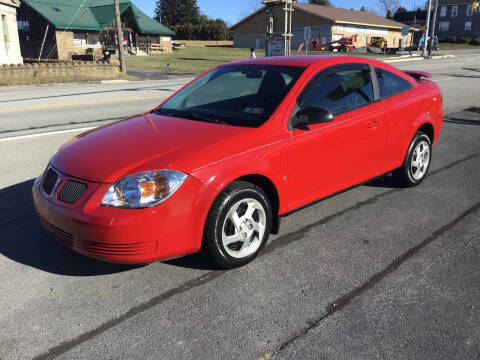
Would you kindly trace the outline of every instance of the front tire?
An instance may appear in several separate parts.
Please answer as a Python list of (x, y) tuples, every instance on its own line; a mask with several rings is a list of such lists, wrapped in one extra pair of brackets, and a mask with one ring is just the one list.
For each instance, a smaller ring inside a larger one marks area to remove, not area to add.
[(401, 168), (397, 169), (394, 174), (400, 184), (406, 187), (410, 187), (418, 185), (424, 180), (428, 172), (431, 163), (432, 151), (431, 141), (428, 135), (423, 132), (418, 131), (414, 136), (411, 142), (404, 162)]
[(267, 242), (272, 226), (273, 211), (268, 197), (261, 188), (251, 183), (240, 181), (235, 181), (219, 194), (213, 204), (206, 221), (203, 239), (205, 246), (215, 263), (226, 270), (244, 265), (256, 258)]

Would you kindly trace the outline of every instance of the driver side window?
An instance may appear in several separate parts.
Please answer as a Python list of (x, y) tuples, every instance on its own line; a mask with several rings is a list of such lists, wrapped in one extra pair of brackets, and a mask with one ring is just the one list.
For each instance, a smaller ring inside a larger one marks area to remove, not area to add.
[(307, 92), (302, 98), (300, 105), (301, 109), (311, 106), (326, 108), (336, 115), (355, 109), (373, 102), (373, 86), (370, 71), (366, 69), (360, 69), (344, 69), (316, 79), (311, 83)]

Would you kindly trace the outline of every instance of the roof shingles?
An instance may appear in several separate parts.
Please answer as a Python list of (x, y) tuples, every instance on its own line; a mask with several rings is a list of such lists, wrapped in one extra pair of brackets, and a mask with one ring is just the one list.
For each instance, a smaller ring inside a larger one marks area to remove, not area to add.
[(404, 25), (393, 20), (387, 19), (371, 13), (363, 11), (351, 10), (340, 8), (310, 4), (297, 3), (293, 7), (324, 18), (337, 23), (356, 24), (394, 28), (400, 28)]
[[(115, 16), (114, 12), (114, 8), (111, 0), (22, 0), (58, 29), (73, 30), (98, 31), (102, 30), (114, 21)], [(170, 35), (176, 34), (174, 32), (145, 14), (129, 0), (119, 0), (120, 4), (120, 12), (122, 13), (131, 8), (140, 32), (147, 34)]]

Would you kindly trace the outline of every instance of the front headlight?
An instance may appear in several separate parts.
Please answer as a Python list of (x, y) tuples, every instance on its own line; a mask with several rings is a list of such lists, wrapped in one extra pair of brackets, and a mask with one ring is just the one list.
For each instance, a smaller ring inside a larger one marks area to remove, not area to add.
[(109, 189), (101, 201), (101, 205), (108, 206), (126, 208), (141, 208), (154, 206), (168, 199), (183, 183), (188, 175), (181, 172), (172, 170), (159, 170), (157, 171), (152, 171), (131, 175), (121, 179), (114, 183)]

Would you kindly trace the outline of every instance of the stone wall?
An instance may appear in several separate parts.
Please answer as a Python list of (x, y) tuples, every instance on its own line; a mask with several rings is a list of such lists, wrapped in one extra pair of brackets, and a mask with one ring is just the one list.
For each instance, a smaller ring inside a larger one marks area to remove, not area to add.
[(117, 79), (120, 77), (119, 65), (117, 60), (113, 60), (106, 62), (99, 61), (95, 62), (81, 62), (59, 63), (26, 64), (14, 65), (0, 65), (0, 85), (44, 84), (47, 83), (55, 83), (81, 81), (110, 80)]

